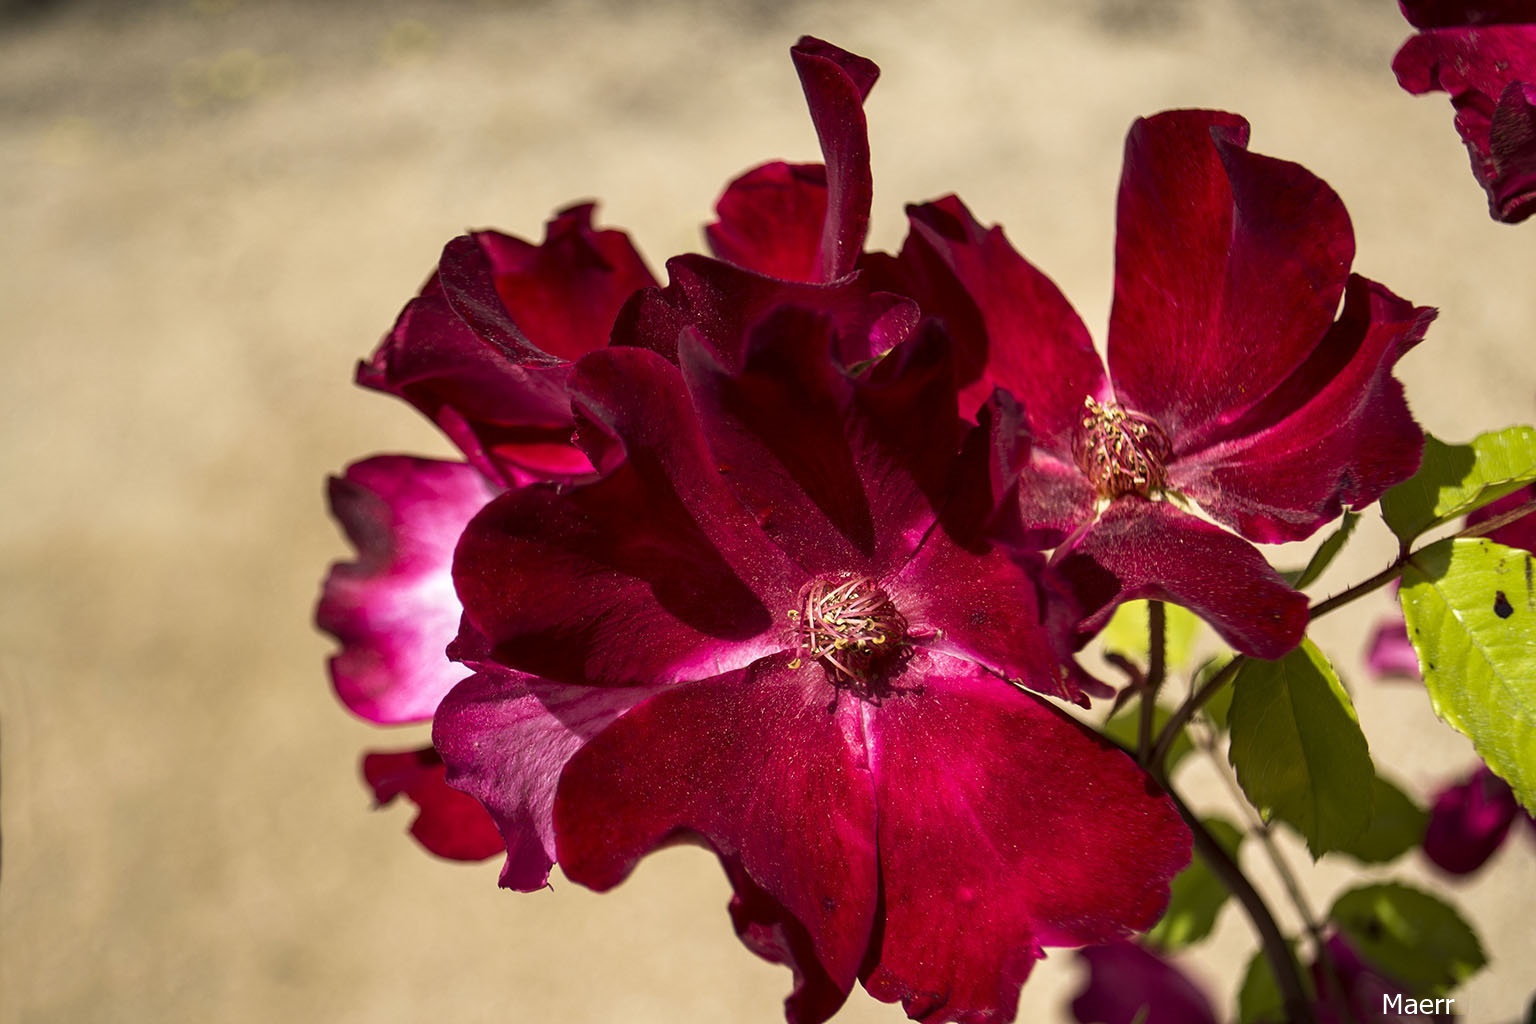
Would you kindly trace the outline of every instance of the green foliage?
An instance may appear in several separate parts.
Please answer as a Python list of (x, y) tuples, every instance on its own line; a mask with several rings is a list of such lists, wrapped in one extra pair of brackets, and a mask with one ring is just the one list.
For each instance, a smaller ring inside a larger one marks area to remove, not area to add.
[(1421, 467), (1414, 477), (1388, 491), (1381, 500), (1382, 515), (1390, 528), (1404, 543), (1445, 522), (1489, 503), (1536, 479), (1536, 427), (1515, 426), (1480, 435), (1467, 445), (1448, 445), (1428, 435)]
[(1319, 578), (1342, 550), (1355, 529), (1360, 517), (1358, 513), (1346, 511), (1338, 528), (1319, 546), (1304, 569), (1282, 574), (1293, 587), (1299, 590), (1308, 586)]
[(1533, 583), (1533, 555), (1480, 538), (1447, 539), (1414, 553), (1403, 575), (1400, 599), (1434, 709), (1441, 718), (1468, 737), (1489, 767), (1508, 782), (1526, 809), (1536, 809), (1536, 587)]
[(1383, 864), (1394, 860), (1422, 844), (1429, 815), (1399, 788), (1377, 775), (1373, 781), (1373, 812), (1368, 826), (1363, 833), (1340, 848), (1342, 852), (1363, 863)]
[[(1287, 1018), (1284, 1009), (1283, 999), (1265, 954), (1261, 948), (1249, 962), (1239, 991), (1238, 1002), (1238, 1024), (1286, 1024)], [(1310, 976), (1303, 971), (1302, 980), (1310, 997), (1312, 993)], [(1294, 954), (1294, 944), (1288, 944), (1291, 948)]]
[[(1228, 719), (1232, 698), (1233, 687), (1229, 684), (1217, 691), (1201, 708), (1201, 713), (1218, 731), (1225, 731), (1228, 726)], [(1209, 659), (1197, 669), (1194, 679), (1194, 690), (1198, 692), (1231, 662), (1233, 655), (1223, 654)]]
[(1364, 959), (1420, 996), (1442, 996), (1487, 963), (1477, 935), (1453, 908), (1430, 894), (1394, 882), (1354, 888), (1338, 897), (1328, 915)]
[[(1139, 704), (1133, 701), (1105, 722), (1101, 732), (1131, 752), (1137, 751), (1139, 742)], [(1181, 760), (1194, 751), (1193, 746), (1186, 732), (1181, 731), (1170, 748), (1166, 763), (1166, 770), (1170, 775)], [(1155, 740), (1171, 717), (1171, 710), (1160, 704), (1154, 708), (1152, 736)]]
[[(1197, 853), (1195, 860), (1172, 881), (1169, 907), (1157, 925), (1147, 933), (1146, 939), (1165, 950), (1174, 951), (1203, 940), (1210, 934), (1220, 911), (1228, 899), (1229, 891)], [(1244, 834), (1227, 821), (1217, 818), (1205, 818), (1203, 823), (1221, 846), (1235, 859)]]
[(1278, 661), (1247, 660), (1235, 676), (1230, 714), (1230, 759), (1245, 794), (1267, 819), (1279, 819), (1301, 832), (1314, 858), (1328, 851), (1343, 848), (1363, 834), (1371, 821), (1373, 764), (1350, 699), (1332, 668), (1310, 640)]
[[(1149, 601), (1138, 600), (1124, 603), (1115, 612), (1101, 634), (1106, 649), (1145, 663), (1149, 655)], [(1194, 613), (1178, 605), (1165, 604), (1165, 665), (1171, 671), (1181, 668), (1190, 661), (1201, 622)]]

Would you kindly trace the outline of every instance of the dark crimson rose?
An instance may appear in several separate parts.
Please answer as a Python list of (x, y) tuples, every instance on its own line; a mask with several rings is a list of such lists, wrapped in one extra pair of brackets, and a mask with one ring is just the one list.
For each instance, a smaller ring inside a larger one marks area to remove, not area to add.
[(1470, 874), (1481, 868), (1503, 843), (1521, 810), (1508, 784), (1480, 764), (1470, 775), (1436, 793), (1423, 844), (1424, 855), (1440, 869), (1454, 875)]
[(1081, 950), (1077, 956), (1089, 967), (1086, 983), (1070, 1006), (1074, 1019), (1082, 1024), (1217, 1024), (1217, 1018), (1208, 996), (1179, 968), (1161, 956), (1131, 942), (1117, 942)]

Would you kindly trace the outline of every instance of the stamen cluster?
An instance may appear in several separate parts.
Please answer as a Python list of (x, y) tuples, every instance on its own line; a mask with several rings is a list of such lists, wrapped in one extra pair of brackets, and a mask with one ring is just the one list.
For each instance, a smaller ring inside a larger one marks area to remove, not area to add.
[(1102, 404), (1085, 396), (1083, 414), (1073, 441), (1073, 456), (1101, 497), (1112, 499), (1131, 494), (1147, 497), (1167, 484), (1165, 464), (1172, 452), (1172, 445), (1163, 429), (1151, 418), (1125, 409), (1113, 400)]
[(800, 608), (790, 611), (798, 651), (789, 666), (798, 669), (807, 658), (821, 660), (834, 683), (866, 688), (880, 670), (902, 655), (909, 625), (883, 589), (869, 577), (856, 577), (840, 582), (817, 578), (803, 589)]

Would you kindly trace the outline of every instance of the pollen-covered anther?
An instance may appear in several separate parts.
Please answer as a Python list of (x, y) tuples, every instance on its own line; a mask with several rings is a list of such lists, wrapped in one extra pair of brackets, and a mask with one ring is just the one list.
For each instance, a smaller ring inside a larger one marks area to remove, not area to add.
[(834, 683), (866, 690), (884, 670), (905, 656), (908, 624), (883, 588), (867, 576), (839, 580), (815, 579), (802, 590), (799, 607), (788, 612), (797, 648), (791, 667), (797, 668), (808, 659), (820, 660)]
[(1093, 484), (1100, 497), (1112, 499), (1132, 493), (1145, 497), (1167, 486), (1166, 463), (1172, 452), (1172, 445), (1162, 427), (1152, 418), (1125, 409), (1113, 400), (1102, 404), (1088, 396), (1084, 401), (1084, 412), (1073, 440), (1073, 453), (1078, 465)]

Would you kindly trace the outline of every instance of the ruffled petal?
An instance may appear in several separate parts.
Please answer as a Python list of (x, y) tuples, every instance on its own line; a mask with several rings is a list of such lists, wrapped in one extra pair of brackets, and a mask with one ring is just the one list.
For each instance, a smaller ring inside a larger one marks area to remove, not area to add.
[(959, 445), (960, 429), (946, 340), (935, 330), (902, 346), (865, 375), (851, 378), (832, 358), (830, 321), (807, 311), (782, 307), (753, 330), (739, 373), (731, 373), (689, 334), (680, 351), (680, 361), (708, 443), (725, 482), (770, 538), (809, 574), (838, 571), (878, 576), (905, 562), (935, 520)]
[[(1487, 24), (1474, 28), (1435, 28), (1408, 39), (1394, 59), (1393, 68), (1402, 87), (1415, 95), (1437, 90), (1448, 93), (1456, 111), (1455, 126), (1468, 150), (1473, 174), (1488, 195), (1491, 216), (1501, 222), (1518, 223), (1536, 213), (1536, 24)], [(1536, 21), (1536, 14), (1528, 6), (1522, 21)]]
[(938, 655), (915, 656), (901, 681), (905, 691), (882, 702), (870, 715), (885, 920), (863, 982), (871, 994), (884, 1001), (901, 1001), (910, 1017), (923, 1021), (1012, 1021), (1021, 987), (1045, 945), (1078, 945), (1108, 941), (1151, 926), (1166, 907), (1171, 879), (1190, 861), (1191, 837), (1172, 805), (1126, 755), (1051, 706), (969, 666)]
[(1342, 294), (1354, 250), (1351, 225), (1340, 199), (1326, 184), (1299, 165), (1247, 152), (1248, 123), (1240, 117), (1209, 111), (1173, 111), (1137, 121), (1128, 136), (1119, 195), (1115, 289), (1107, 343), (1110, 374), (1120, 402), (1156, 419), (1173, 440), (1176, 452), (1204, 445), (1207, 433), (1235, 420), (1301, 365), (1327, 332)]
[(1410, 304), (1380, 285), (1355, 275), (1351, 278), (1341, 317), (1304, 364), (1240, 420), (1223, 430), (1219, 441), (1207, 449), (1181, 452), (1168, 468), (1169, 484), (1199, 502), (1206, 512), (1257, 542), (1302, 540), (1349, 508), (1361, 509), (1416, 472), (1423, 451), (1423, 435), (1391, 370), (1403, 354), (1420, 342), (1436, 311)]
[(529, 892), (544, 887), (555, 859), (555, 841), (551, 814), (560, 773), (575, 752), (639, 701), (657, 691), (654, 687), (608, 688), (569, 686), (503, 670), (479, 672), (462, 682), (444, 701), (434, 721), (433, 740), (447, 768), (447, 783), (485, 807), (500, 834), (496, 852), (505, 849), (507, 857), (499, 883), (506, 888)]
[(367, 785), (373, 790), (377, 806), (382, 807), (403, 796), (418, 807), (418, 811), (409, 831), (426, 850), (450, 860), (477, 861), (488, 859), (504, 851), (505, 845), (495, 823), (476, 799), (448, 786), (443, 762), (433, 747), (418, 750), (367, 753), (360, 768)]
[(874, 63), (814, 37), (803, 36), (790, 51), (804, 91), (823, 154), (827, 185), (826, 216), (821, 237), (817, 280), (833, 281), (852, 272), (862, 251), (868, 227), (872, 197), (870, 154), (863, 103), (880, 73)]
[(1083, 1024), (1217, 1024), (1217, 1019), (1208, 997), (1189, 976), (1169, 961), (1131, 942), (1116, 942), (1082, 949), (1077, 956), (1089, 967), (1086, 984), (1070, 1005), (1074, 1018)]
[(835, 351), (843, 365), (852, 366), (882, 355), (913, 334), (922, 316), (916, 304), (910, 298), (886, 292), (871, 292), (861, 277), (847, 278), (831, 284), (812, 284), (774, 279), (698, 255), (683, 255), (668, 261), (669, 285), (664, 289), (648, 289), (637, 294), (619, 315), (613, 337), (614, 345), (644, 347), (674, 362), (678, 360), (678, 342), (684, 331), (691, 331), (726, 367), (739, 368), (744, 347), (753, 327), (774, 310), (788, 305), (826, 315), (832, 324)]
[(338, 696), (351, 711), (368, 720), (388, 724), (429, 720), (442, 698), (464, 675), (463, 668), (450, 662), (443, 652), (458, 630), (461, 611), (451, 578), (451, 555), (465, 525), (497, 492), (479, 472), (466, 464), (396, 456), (379, 456), (351, 465), (342, 477), (329, 480), (330, 509), (357, 551), (357, 560), (333, 565), (323, 585), (316, 611), (317, 626), (340, 640), (343, 649), (330, 660), (330, 671)]
[(1037, 692), (1087, 704), (1087, 699), (1063, 673), (1062, 664), (1070, 655), (1073, 628), (1078, 618), (1069, 594), (1047, 592), (1042, 557), (1031, 554), (1010, 558), (997, 548), (968, 549), (955, 543), (942, 529), (936, 529), (900, 574), (884, 584), (888, 594), (907, 620), (911, 636), (926, 649), (976, 663)]
[(1457, 875), (1469, 874), (1481, 868), (1503, 843), (1518, 812), (1517, 802), (1508, 784), (1481, 765), (1464, 779), (1440, 791), (1433, 802), (1423, 844), (1424, 855), (1441, 870)]
[(1085, 326), (1055, 284), (1017, 253), (999, 226), (984, 228), (956, 196), (948, 196), (934, 202), (907, 208), (910, 231), (894, 267), (903, 291), (917, 299), (925, 314), (941, 318), (957, 346), (957, 378), (967, 386), (961, 410), (969, 415), (999, 387), (1007, 388), (1020, 402), (1036, 447), (1069, 458), (1073, 431), (1081, 415), (1085, 396), (1103, 398), (1107, 390), (1105, 371)]
[(807, 282), (820, 279), (820, 246), (827, 213), (827, 187), (825, 166), (818, 164), (791, 164), (776, 160), (753, 169), (731, 182), (716, 205), (717, 221), (706, 226), (705, 235), (711, 252), (718, 258), (739, 267), (775, 278)]
[(1231, 533), (1165, 503), (1125, 497), (1109, 505), (1095, 523), (1054, 553), (1052, 563), (1090, 613), (1079, 628), (1084, 641), (1103, 627), (1118, 604), (1135, 599), (1165, 600), (1191, 609), (1207, 621), (1227, 643), (1243, 653), (1266, 659), (1276, 659), (1300, 644), (1308, 621), (1307, 598), (1287, 585), (1256, 548)]
[(746, 664), (785, 645), (783, 611), (791, 608), (805, 574), (788, 561), (728, 489), (703, 438), (677, 368), (646, 350), (609, 348), (585, 358), (572, 379), (572, 393), (584, 446), (606, 475), (597, 482), (563, 489), (536, 485), (503, 495), (469, 523), (455, 555), (454, 580), (469, 620), (491, 643), (496, 660), (522, 671), (570, 683), (623, 684), (705, 678)]
[(867, 766), (861, 702), (833, 690), (819, 664), (790, 670), (783, 655), (719, 677), (670, 687), (636, 706), (572, 757), (558, 787), (554, 816), (559, 862), (570, 879), (601, 891), (622, 882), (643, 855), (667, 842), (696, 836), (733, 864), (805, 928), (824, 976), (843, 994), (850, 990), (871, 939), (878, 889), (875, 849), (875, 799)]

